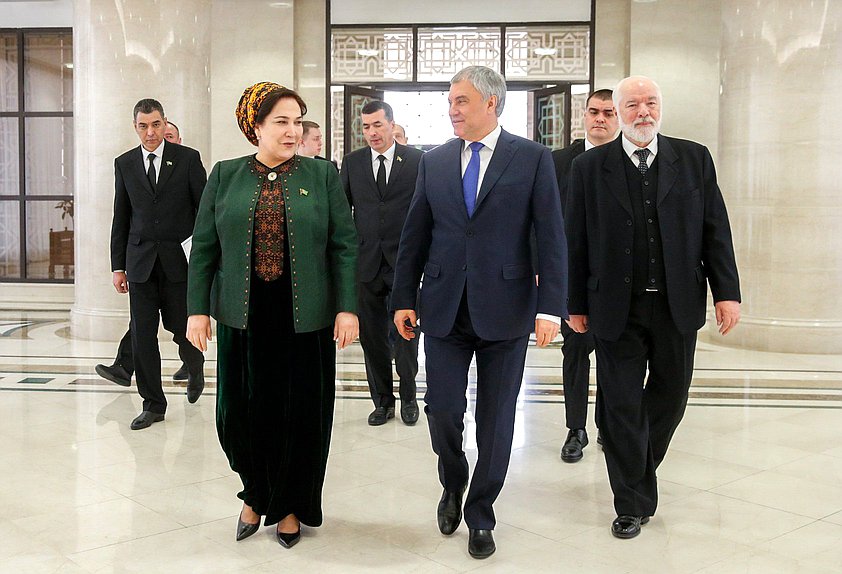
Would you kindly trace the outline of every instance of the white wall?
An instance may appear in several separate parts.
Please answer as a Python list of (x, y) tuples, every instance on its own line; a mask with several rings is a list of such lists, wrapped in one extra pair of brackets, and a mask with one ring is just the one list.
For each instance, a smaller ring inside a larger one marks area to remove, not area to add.
[(254, 153), (257, 149), (247, 141), (239, 129), (235, 117), (236, 106), (245, 88), (259, 81), (271, 81), (289, 87), (294, 87), (294, 16), (292, 2), (287, 5), (271, 6), (269, 2), (258, 0), (214, 0), (212, 9), (211, 58), (211, 164), (217, 161)]
[(33, 1), (0, 0), (0, 28), (53, 27), (73, 27), (73, 0), (55, 0)]
[(691, 3), (684, 0), (662, 0), (652, 3), (632, 3), (630, 23), (630, 73), (649, 76), (659, 83), (663, 93), (663, 134), (699, 141), (710, 148), (713, 158), (717, 158), (719, 123), (719, 94), (720, 77), (719, 62), (722, 24), (721, 17), (721, 0), (697, 0)]
[(530, 0), (508, 1), (442, 0), (394, 0), (387, 2), (380, 0), (330, 0), (331, 24), (392, 24), (451, 23), (573, 21), (589, 21), (591, 0)]

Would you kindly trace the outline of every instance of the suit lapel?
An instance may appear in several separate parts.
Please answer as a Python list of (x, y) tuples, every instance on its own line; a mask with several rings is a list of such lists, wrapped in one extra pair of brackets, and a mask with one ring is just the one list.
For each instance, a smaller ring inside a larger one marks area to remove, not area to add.
[(484, 175), (481, 187), (476, 202), (476, 209), (479, 209), (482, 202), (499, 179), (511, 161), (516, 151), (515, 140), (506, 131), (502, 130), (488, 166)]
[(396, 181), (402, 167), (403, 161), (403, 156), (405, 151), (405, 147), (397, 143), (396, 146), (395, 151), (389, 176), (386, 189), (387, 196), (394, 181)]
[(149, 154), (141, 145), (141, 153), (134, 154), (135, 160), (133, 160), (135, 167), (135, 171), (143, 187), (150, 195), (154, 196), (155, 192), (152, 188), (147, 175), (147, 170), (148, 164), (145, 158)]
[(615, 198), (631, 216), (633, 213), (625, 174), (624, 159), (624, 151), (622, 145), (621, 136), (608, 145), (611, 148), (607, 151), (603, 167), (605, 182), (607, 187)]
[(373, 170), (372, 149), (371, 147), (364, 148), (365, 152), (360, 154), (360, 163), (359, 167), (363, 170), (363, 178), (367, 185), (371, 193), (374, 198), (380, 198), (380, 194), (377, 187), (376, 178)]
[(174, 169), (176, 152), (174, 145), (164, 144), (164, 150), (162, 159), (160, 173), (158, 176), (156, 187), (158, 194), (162, 191)]
[(657, 205), (659, 206), (670, 191), (676, 180), (678, 172), (677, 161), (678, 163), (678, 157), (669, 141), (664, 137), (658, 134), (658, 159), (659, 163), (658, 172), (658, 184)]

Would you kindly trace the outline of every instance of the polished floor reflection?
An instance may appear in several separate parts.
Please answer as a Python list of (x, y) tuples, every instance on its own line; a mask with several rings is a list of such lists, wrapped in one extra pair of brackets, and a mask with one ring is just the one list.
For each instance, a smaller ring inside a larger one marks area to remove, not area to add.
[[(183, 387), (169, 386), (167, 421), (140, 432), (127, 427), (141, 406), (137, 393), (97, 379), (93, 364), (109, 360), (116, 344), (69, 339), (66, 313), (0, 313), (0, 572), (421, 572), (840, 572), (842, 551), (842, 357), (749, 353), (700, 344), (691, 405), (660, 471), (661, 501), (658, 513), (634, 541), (615, 540), (608, 532), (613, 513), (602, 453), (592, 440), (581, 463), (563, 464), (558, 455), (565, 434), (558, 349), (530, 350), (508, 482), (498, 503), (497, 554), (480, 562), (468, 557), (465, 524), (450, 539), (439, 535), (434, 520), (439, 491), (425, 421), (411, 428), (394, 421), (376, 429), (366, 425), (369, 403), (358, 346), (340, 354), (337, 409), (325, 494), (325, 525), (318, 529), (304, 529), (302, 542), (290, 551), (279, 547), (269, 527), (241, 543), (234, 542), (239, 481), (229, 470), (214, 433), (214, 377), (197, 405), (187, 405)], [(165, 343), (164, 373), (171, 374), (179, 365), (173, 344)], [(475, 454), (470, 435), (465, 448)]]

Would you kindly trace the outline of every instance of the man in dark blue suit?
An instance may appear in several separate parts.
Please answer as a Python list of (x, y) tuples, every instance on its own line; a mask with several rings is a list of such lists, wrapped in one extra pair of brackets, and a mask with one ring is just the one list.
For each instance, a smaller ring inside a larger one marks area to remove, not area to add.
[[(477, 366), (477, 389), (475, 413), (478, 456), (463, 512), (469, 529), (468, 553), (482, 559), (496, 551), (492, 531), (496, 523), (492, 506), (504, 483), (511, 451), (516, 403), (521, 383), (529, 335), (534, 330), (539, 347), (547, 345), (558, 333), (561, 319), (566, 317), (566, 244), (558, 189), (551, 154), (545, 147), (501, 130), (497, 119), (503, 110), (506, 90), (504, 78), (489, 68), (476, 66), (463, 69), (452, 78), (449, 96), (449, 113), (456, 138), (429, 152), (420, 160), (416, 189), (401, 236), (391, 303), (395, 322), (403, 338), (413, 338), (419, 322), (425, 335), (427, 386), (425, 403), (433, 450), (439, 456), (438, 469), (444, 492), (438, 506), (438, 524), (442, 534), (453, 534), (462, 519), (462, 497), (468, 483), (468, 463), (462, 448), (469, 364), (475, 355)], [(531, 265), (530, 233), (534, 225), (537, 238), (537, 270)], [(416, 314), (416, 292), (423, 273), (419, 307)]]

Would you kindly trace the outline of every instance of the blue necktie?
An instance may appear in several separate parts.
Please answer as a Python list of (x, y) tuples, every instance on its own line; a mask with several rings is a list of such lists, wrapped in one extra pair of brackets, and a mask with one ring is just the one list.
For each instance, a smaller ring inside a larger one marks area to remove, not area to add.
[(473, 215), (476, 204), (478, 183), (480, 167), (480, 158), (479, 151), (485, 146), (480, 142), (472, 142), (469, 146), (472, 151), (472, 154), (465, 171), (462, 179), (463, 187), (463, 194), (467, 212), (469, 219)]

